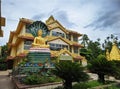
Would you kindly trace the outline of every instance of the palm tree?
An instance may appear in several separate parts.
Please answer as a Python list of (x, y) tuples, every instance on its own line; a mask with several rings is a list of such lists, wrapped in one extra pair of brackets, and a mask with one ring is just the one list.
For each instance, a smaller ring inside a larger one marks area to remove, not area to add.
[(114, 37), (114, 35), (112, 33), (110, 37), (112, 40)]
[(84, 46), (84, 47), (88, 47), (87, 46), (89, 42), (89, 39), (87, 35), (85, 33), (80, 40), (82, 40), (81, 44), (85, 45)]
[(97, 40), (99, 43), (101, 39), (99, 38)]
[(96, 73), (98, 76), (98, 81), (102, 83), (105, 83), (105, 77), (104, 79), (105, 75), (111, 75), (115, 74), (117, 69), (115, 63), (112, 61), (107, 61), (106, 57), (103, 55), (99, 55), (96, 60), (94, 60), (90, 61), (90, 65), (88, 65), (88, 69), (93, 73)]
[(82, 68), (80, 64), (71, 62), (69, 61), (65, 62), (60, 62), (55, 64), (55, 67), (52, 71), (52, 73), (61, 78), (62, 80), (63, 78), (63, 84), (65, 89), (72, 89), (72, 82), (77, 82), (84, 81), (88, 80), (88, 75), (84, 72), (83, 71), (84, 68), (83, 67)]
[(105, 39), (107, 39), (108, 42), (110, 38), (109, 36)]

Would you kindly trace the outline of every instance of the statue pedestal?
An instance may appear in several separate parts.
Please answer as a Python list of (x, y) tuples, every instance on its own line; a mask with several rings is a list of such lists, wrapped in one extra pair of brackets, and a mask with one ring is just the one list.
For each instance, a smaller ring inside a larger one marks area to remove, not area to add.
[(31, 47), (27, 56), (27, 61), (23, 68), (20, 70), (24, 73), (29, 72), (45, 72), (46, 73), (48, 69), (49, 69), (53, 68), (53, 64), (51, 63), (50, 56), (50, 49), (48, 48), (37, 48), (33, 47), (32, 49)]
[(50, 59), (50, 49), (48, 48), (30, 48), (28, 55), (28, 61), (34, 63), (44, 63), (48, 61), (49, 63)]

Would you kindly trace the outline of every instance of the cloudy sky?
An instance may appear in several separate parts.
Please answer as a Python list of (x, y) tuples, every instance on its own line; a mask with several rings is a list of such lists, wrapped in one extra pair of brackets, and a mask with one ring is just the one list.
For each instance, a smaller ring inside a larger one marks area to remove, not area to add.
[(98, 38), (104, 39), (111, 34), (113, 34), (119, 37), (120, 35), (120, 0), (1, 0), (2, 2), (2, 16), (6, 18), (6, 27), (2, 27), (3, 30), (4, 28), (4, 36), (2, 39), (0, 36), (0, 45), (3, 45), (7, 43), (8, 41), (10, 31), (16, 30), (16, 28), (18, 24), (20, 18), (26, 18), (34, 20), (41, 20), (44, 22), (46, 21), (49, 16), (53, 15), (55, 19), (56, 19), (65, 27), (72, 30), (77, 31), (80, 33), (85, 34), (87, 34), (91, 40), (95, 40)]

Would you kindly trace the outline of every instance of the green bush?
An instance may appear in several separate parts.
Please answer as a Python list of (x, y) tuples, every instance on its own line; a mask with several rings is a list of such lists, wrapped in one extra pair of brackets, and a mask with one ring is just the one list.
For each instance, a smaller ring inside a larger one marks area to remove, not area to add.
[[(75, 84), (74, 84), (72, 89), (86, 89), (95, 87), (104, 85), (104, 84), (97, 82), (99, 81), (93, 80), (95, 81), (83, 82)], [(112, 86), (105, 88), (102, 89), (120, 89), (120, 88), (117, 87), (120, 87), (118, 84), (118, 86), (112, 85)], [(110, 84), (114, 82), (112, 81), (106, 81), (105, 85), (106, 84)], [(63, 86), (58, 86), (60, 87), (53, 88), (56, 89), (64, 89)]]
[(66, 89), (62, 86), (57, 86), (59, 87), (53, 88), (56, 89)]
[(5, 63), (0, 63), (0, 70), (6, 70), (7, 68), (7, 64)]
[(22, 82), (25, 84), (29, 85), (42, 84), (47, 83), (60, 82), (62, 80), (54, 76), (49, 77), (47, 76), (42, 76), (34, 74), (32, 75), (30, 75), (25, 78), (24, 78)]
[(36, 75), (31, 75), (27, 76), (25, 79), (24, 77), (23, 83), (27, 84), (28, 85), (40, 84), (40, 80), (41, 81), (39, 77)]
[(73, 85), (73, 89), (87, 89), (89, 86), (85, 83), (80, 83)]
[(120, 89), (120, 87), (118, 87), (114, 85), (111, 86), (103, 89)]
[(104, 84), (97, 82), (99, 81), (91, 81), (87, 83), (87, 86), (89, 86), (89, 88), (99, 86)]
[(47, 77), (48, 82), (52, 83), (53, 82), (61, 82), (61, 79), (55, 76), (50, 76), (52, 77)]

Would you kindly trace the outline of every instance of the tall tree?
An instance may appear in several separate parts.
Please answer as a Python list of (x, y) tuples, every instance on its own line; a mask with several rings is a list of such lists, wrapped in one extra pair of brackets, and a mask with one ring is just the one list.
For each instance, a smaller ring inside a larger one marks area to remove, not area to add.
[(89, 42), (89, 39), (87, 35), (85, 33), (80, 40), (81, 42), (81, 44), (83, 44), (85, 48), (86, 48)]
[(105, 39), (103, 44), (102, 42), (102, 48), (103, 46), (104, 50), (108, 49), (110, 52), (112, 47), (113, 42), (117, 42), (115, 43), (119, 46), (120, 41), (118, 41), (118, 37), (113, 35), (112, 33), (110, 36), (106, 37), (106, 39)]
[(101, 50), (100, 43), (98, 41), (92, 42), (94, 41), (90, 41), (88, 45), (88, 49), (91, 51), (93, 59), (97, 58), (97, 57), (101, 52), (102, 54), (102, 48)]
[(67, 89), (72, 89), (72, 82), (77, 82), (84, 81), (88, 80), (88, 76), (84, 71), (83, 73), (84, 68), (83, 67), (82, 68), (80, 64), (71, 62), (72, 61), (68, 61), (66, 62), (60, 62), (55, 64), (55, 67), (52, 71), (52, 73), (64, 80), (64, 88)]
[(80, 55), (85, 57), (88, 61), (94, 59), (94, 55), (93, 57), (91, 50), (86, 48), (81, 48), (80, 51)]

